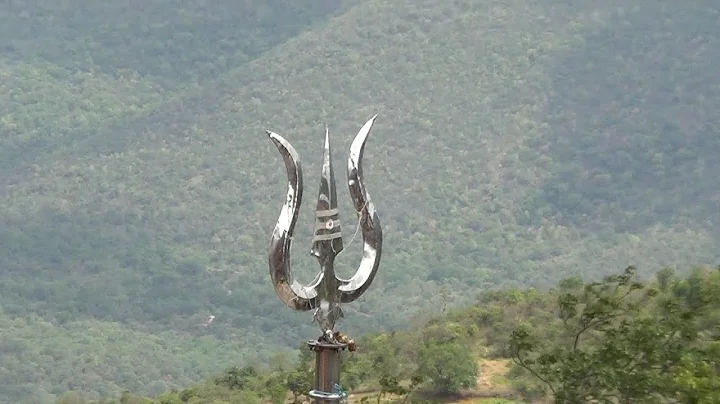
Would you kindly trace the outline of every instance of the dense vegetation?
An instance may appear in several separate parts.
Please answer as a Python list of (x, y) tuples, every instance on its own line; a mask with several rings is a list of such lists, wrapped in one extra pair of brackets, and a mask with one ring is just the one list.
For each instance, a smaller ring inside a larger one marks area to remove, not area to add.
[[(715, 264), (719, 257), (720, 185), (717, 156), (720, 151), (719, 9), (716, 1), (674, 2), (630, 0), (619, 6), (587, 0), (492, 1), (280, 0), (146, 0), (139, 2), (17, 0), (0, 9), (0, 227), (0, 402), (49, 403), (70, 389), (92, 398), (126, 391), (152, 396), (209, 378), (228, 367), (270, 361), (272, 351), (294, 359), (298, 342), (317, 334), (309, 318), (283, 308), (268, 282), (265, 251), (284, 194), (282, 162), (263, 132), (270, 128), (288, 137), (303, 156), (310, 196), (318, 169), (323, 126), (329, 124), (339, 164), (360, 124), (376, 112), (381, 113), (366, 151), (365, 176), (384, 225), (386, 243), (381, 272), (370, 292), (347, 308), (341, 330), (353, 336), (425, 323), (444, 308), (472, 304), (480, 291), (502, 287), (550, 287), (563, 278), (601, 279), (611, 269), (641, 261), (644, 279), (659, 268)], [(299, 277), (309, 280), (316, 269), (306, 252), (309, 247), (311, 204), (306, 201), (296, 239), (294, 267)], [(360, 257), (357, 239), (340, 259), (341, 274), (350, 274)], [(354, 219), (348, 197), (340, 200), (346, 224)], [(209, 327), (202, 326), (209, 315), (217, 316)]]
[[(368, 335), (360, 338), (360, 351), (345, 354), (342, 385), (350, 391), (353, 402), (386, 402), (439, 403), (454, 398), (495, 394), (495, 403), (521, 402), (588, 403), (667, 403), (710, 404), (720, 402), (717, 392), (720, 387), (720, 270), (695, 269), (688, 277), (679, 277), (670, 269), (661, 270), (649, 283), (639, 282), (634, 266), (598, 282), (585, 283), (577, 278), (565, 279), (545, 294), (533, 289), (510, 289), (482, 294), (472, 307), (454, 311), (408, 331)], [(260, 403), (265, 400), (280, 404), (300, 402), (309, 390), (314, 366), (313, 356), (308, 349), (299, 348), (300, 362), (293, 367), (278, 356), (264, 366), (234, 367), (203, 383), (181, 391), (169, 393), (155, 399), (137, 397), (127, 393), (118, 401), (106, 400), (105, 404)], [(495, 374), (494, 389), (477, 385), (493, 370), (487, 365), (510, 357), (513, 364), (508, 371)], [(69, 393), (58, 402), (68, 404), (85, 402), (75, 393)], [(351, 393), (359, 389), (373, 393), (361, 395)]]

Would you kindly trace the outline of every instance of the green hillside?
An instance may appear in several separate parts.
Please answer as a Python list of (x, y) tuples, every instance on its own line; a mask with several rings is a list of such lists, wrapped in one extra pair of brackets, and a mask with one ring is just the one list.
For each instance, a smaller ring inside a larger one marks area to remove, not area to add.
[[(75, 0), (53, 3), (25, 0), (0, 11), (0, 272), (0, 293), (5, 339), (0, 364), (0, 402), (34, 402), (75, 388), (91, 395), (131, 390), (145, 395), (183, 386), (230, 366), (266, 360), (275, 348), (288, 349), (317, 333), (310, 316), (291, 312), (275, 297), (267, 272), (266, 246), (285, 194), (282, 161), (263, 131), (270, 128), (288, 138), (302, 155), (309, 196), (315, 193), (325, 123), (330, 127), (336, 162), (341, 167), (353, 136), (368, 117), (380, 113), (365, 153), (365, 178), (383, 223), (385, 242), (381, 273), (366, 296), (346, 307), (342, 330), (352, 335), (405, 327), (439, 313), (442, 307), (470, 303), (482, 290), (504, 286), (548, 286), (572, 274), (595, 280), (615, 268), (642, 261), (646, 276), (661, 267), (713, 264), (718, 261), (720, 198), (717, 155), (720, 150), (720, 79), (716, 76), (720, 53), (720, 8), (710, 0), (674, 4), (648, 0), (634, 0), (619, 6), (589, 1), (381, 1), (377, 0), (229, 2), (150, 0), (133, 5)], [(306, 201), (297, 230), (293, 265), (298, 276), (309, 281), (317, 268), (309, 256), (311, 203)], [(360, 242), (356, 239), (339, 258), (339, 273), (350, 275), (359, 261)], [(347, 244), (354, 230), (350, 200), (342, 186), (341, 206)], [(210, 314), (217, 316), (210, 328), (201, 325)], [(61, 350), (62, 346), (93, 347)]]
[[(632, 266), (598, 281), (586, 283), (576, 278), (565, 279), (548, 291), (509, 289), (484, 293), (469, 307), (454, 310), (408, 330), (365, 335), (356, 342), (356, 351), (344, 353), (340, 383), (350, 403), (415, 404), (487, 404), (621, 402), (644, 403), (716, 403), (720, 377), (720, 347), (718, 322), (720, 313), (720, 270), (696, 268), (687, 276), (679, 276), (671, 269), (662, 269), (648, 282), (640, 282)], [(127, 392), (118, 398), (87, 402), (78, 392), (66, 392), (57, 404), (173, 404), (190, 403), (297, 404), (306, 402), (313, 378), (314, 356), (306, 347), (298, 350), (300, 361), (292, 366), (276, 356), (263, 367), (252, 365), (229, 368), (211, 378), (184, 390), (170, 392), (155, 398), (142, 398)]]

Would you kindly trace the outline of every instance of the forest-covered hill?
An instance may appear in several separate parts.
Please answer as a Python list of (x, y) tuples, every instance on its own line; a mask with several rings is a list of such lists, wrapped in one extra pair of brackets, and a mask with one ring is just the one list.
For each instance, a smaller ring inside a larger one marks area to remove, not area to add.
[[(562, 404), (599, 402), (716, 404), (720, 381), (720, 270), (696, 267), (688, 276), (678, 276), (673, 269), (663, 268), (646, 283), (637, 279), (637, 268), (630, 266), (599, 281), (585, 282), (577, 278), (566, 278), (548, 291), (510, 288), (484, 293), (469, 307), (452, 310), (410, 330), (365, 335), (356, 342), (356, 351), (343, 353), (340, 389), (346, 391), (350, 403), (406, 404)], [(313, 382), (314, 356), (307, 347), (299, 347), (299, 362), (293, 365), (277, 356), (266, 363), (230, 367), (212, 378), (184, 390), (170, 392), (154, 399), (140, 397), (127, 392), (114, 399), (86, 400), (78, 392), (66, 392), (57, 404), (167, 404), (242, 403), (305, 404)]]
[[(68, 389), (103, 395), (129, 390), (147, 395), (185, 386), (230, 366), (266, 360), (276, 348), (291, 355), (299, 340), (316, 336), (310, 317), (288, 311), (275, 296), (267, 275), (266, 244), (282, 203), (285, 183), (281, 159), (263, 132), (269, 128), (288, 138), (302, 155), (310, 194), (319, 168), (324, 125), (328, 123), (339, 166), (359, 125), (375, 113), (381, 113), (366, 150), (365, 177), (384, 226), (385, 242), (381, 271), (372, 290), (347, 309), (341, 328), (351, 335), (404, 327), (438, 313), (442, 307), (470, 303), (480, 291), (503, 286), (549, 286), (570, 274), (596, 280), (611, 269), (642, 261), (646, 275), (661, 267), (713, 264), (718, 260), (720, 113), (720, 6), (709, 0), (670, 3), (654, 0), (614, 2), (543, 0), (531, 3), (519, 1), (225, 1), (147, 0), (133, 3), (77, 0), (54, 2), (23, 0), (0, 9), (0, 305), (3, 321), (0, 372), (1, 402), (47, 402)], [(311, 204), (306, 202), (296, 236), (294, 268), (307, 281), (317, 269), (309, 257)], [(359, 261), (359, 241), (353, 242), (339, 261), (341, 275), (351, 273)], [(348, 196), (341, 186), (341, 220), (354, 221)], [(209, 315), (217, 316), (210, 327), (201, 326)], [(348, 240), (355, 228), (344, 225)]]

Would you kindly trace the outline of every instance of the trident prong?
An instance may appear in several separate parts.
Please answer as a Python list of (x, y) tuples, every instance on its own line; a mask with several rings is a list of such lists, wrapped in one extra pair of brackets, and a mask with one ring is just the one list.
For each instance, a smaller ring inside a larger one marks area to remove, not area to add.
[(303, 184), (299, 155), (289, 142), (275, 132), (266, 131), (282, 155), (286, 168), (288, 179), (287, 199), (281, 211), (270, 241), (269, 264), (270, 274), (278, 297), (290, 308), (301, 311), (315, 310), (315, 318), (324, 333), (334, 330), (335, 322), (343, 316), (339, 304), (352, 302), (362, 295), (370, 286), (378, 270), (382, 247), (382, 231), (377, 212), (363, 181), (362, 159), (366, 142), (377, 115), (363, 125), (352, 143), (348, 160), (348, 182), (350, 194), (358, 218), (363, 240), (363, 254), (361, 262), (353, 277), (347, 280), (338, 278), (334, 269), (334, 260), (343, 248), (337, 204), (337, 198), (328, 129), (326, 132), (319, 194), (316, 208), (315, 223), (311, 254), (317, 258), (321, 269), (313, 282), (305, 286), (295, 280), (290, 267), (290, 250), (292, 237), (302, 200)]

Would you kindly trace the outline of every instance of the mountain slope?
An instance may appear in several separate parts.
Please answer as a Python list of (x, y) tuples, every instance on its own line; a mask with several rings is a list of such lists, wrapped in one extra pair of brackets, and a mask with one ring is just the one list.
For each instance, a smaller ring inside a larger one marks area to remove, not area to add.
[(42, 160), (45, 152), (71, 145), (75, 138), (94, 133), (108, 120), (122, 121), (124, 116), (168, 99), (182, 89), (195, 89), (200, 84), (256, 58), (264, 52), (353, 5), (358, 0), (324, 1), (292, 1), (276, 0), (257, 2), (161, 0), (122, 2), (89, 2), (85, 0), (54, 2), (19, 0), (0, 11), (0, 103), (3, 107), (0, 147), (0, 167), (12, 167), (23, 161)]
[(636, 232), (659, 222), (669, 226), (677, 225), (679, 221), (701, 225), (717, 237), (717, 228), (709, 220), (717, 215), (720, 199), (716, 174), (720, 169), (719, 160), (711, 157), (720, 153), (720, 143), (717, 136), (720, 126), (720, 113), (715, 102), (720, 96), (720, 83), (715, 72), (715, 64), (720, 58), (720, 51), (712, 35), (720, 19), (720, 10), (702, 2), (690, 4), (662, 4), (662, 14), (673, 18), (645, 19), (646, 7), (615, 12), (606, 24), (588, 32), (584, 44), (556, 61), (551, 79), (553, 83), (552, 97), (542, 118), (549, 126), (546, 147), (557, 168), (545, 182), (541, 192), (547, 203), (563, 213), (566, 219), (584, 227), (591, 223), (598, 228), (609, 221), (616, 230)]
[[(131, 108), (123, 98), (109, 100), (118, 112), (92, 126), (69, 127), (67, 135), (56, 139), (39, 130), (36, 138), (53, 143), (32, 159), (17, 158), (4, 165), (0, 201), (4, 231), (0, 236), (3, 308), (10, 317), (37, 315), (61, 328), (92, 319), (142, 333), (166, 332), (178, 341), (207, 333), (219, 345), (228, 340), (254, 347), (262, 359), (272, 350), (316, 335), (309, 316), (290, 312), (275, 298), (266, 269), (267, 240), (285, 194), (282, 161), (263, 132), (270, 128), (289, 139), (302, 156), (308, 189), (293, 252), (295, 272), (307, 282), (317, 269), (309, 258), (310, 220), (324, 124), (328, 123), (339, 166), (359, 125), (376, 112), (381, 113), (366, 150), (365, 177), (384, 226), (386, 244), (380, 274), (367, 295), (347, 307), (342, 329), (352, 334), (402, 326), (447, 304), (462, 304), (483, 288), (523, 284), (546, 285), (572, 273), (595, 279), (612, 268), (643, 261), (651, 271), (663, 265), (712, 263), (718, 259), (715, 204), (684, 208), (694, 195), (716, 203), (717, 177), (709, 175), (717, 145), (717, 79), (712, 73), (718, 54), (710, 45), (720, 39), (714, 3), (704, 0), (680, 13), (651, 0), (633, 1), (622, 9), (594, 2), (449, 2), (427, 1), (366, 1), (246, 63), (188, 89), (163, 93), (148, 91), (147, 102)], [(347, 246), (354, 229), (349, 198), (343, 193), (341, 204), (347, 251), (339, 258), (341, 275), (351, 274), (359, 259), (359, 239)], [(632, 129), (628, 142), (645, 153), (602, 168), (598, 160), (628, 151), (621, 145), (607, 145)], [(664, 152), (659, 161), (665, 182), (633, 177), (649, 159)], [(687, 120), (686, 111), (707, 129), (702, 131), (688, 124), (661, 122), (649, 125), (657, 103), (668, 120)], [(107, 383), (152, 385), (178, 357), (169, 356), (156, 375), (122, 383), (110, 376)], [(665, 95), (670, 80), (678, 100), (641, 104)], [(642, 85), (626, 93), (643, 95), (613, 104), (633, 82)], [(691, 61), (692, 70), (676, 72), (675, 58)], [(209, 313), (217, 316), (212, 328), (198, 328)], [(627, 35), (629, 45), (619, 53), (613, 44)], [(624, 126), (611, 133), (609, 124), (623, 116)], [(706, 171), (691, 163), (688, 153), (696, 153)], [(25, 107), (21, 101), (5, 98), (2, 105)], [(606, 169), (588, 184), (587, 171)], [(672, 32), (652, 21), (674, 21)], [(47, 97), (61, 97), (57, 87), (50, 87)], [(142, 80), (156, 80), (151, 73), (137, 73)], [(666, 195), (688, 195), (668, 202)], [(674, 161), (688, 163), (676, 172)], [(696, 16), (700, 24), (681, 23)], [(203, 69), (190, 67), (191, 78)]]
[(114, 76), (120, 72), (132, 72), (171, 87), (187, 85), (187, 81), (201, 82), (238, 66), (333, 15), (339, 14), (360, 1), (354, 0), (326, 1), (298, 1), (276, 0), (235, 2), (224, 0), (214, 1), (156, 0), (121, 2), (89, 2), (85, 0), (66, 0), (58, 3), (34, 0), (18, 0), (0, 12), (0, 47), (5, 51), (4, 57), (23, 61), (41, 59), (65, 68), (83, 70), (97, 70)]

